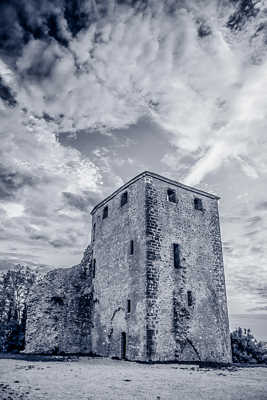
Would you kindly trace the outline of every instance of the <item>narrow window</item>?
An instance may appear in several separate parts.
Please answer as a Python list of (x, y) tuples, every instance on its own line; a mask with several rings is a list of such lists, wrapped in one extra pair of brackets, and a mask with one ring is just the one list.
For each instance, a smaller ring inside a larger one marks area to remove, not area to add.
[(191, 291), (187, 291), (187, 302), (189, 307), (192, 306), (193, 301), (192, 298), (192, 292)]
[(96, 259), (93, 259), (93, 265), (92, 272), (93, 278), (95, 278), (96, 268)]
[(168, 189), (167, 192), (167, 198), (169, 202), (171, 202), (176, 203), (176, 194), (174, 190), (170, 189)]
[(96, 229), (96, 225), (94, 222), (93, 226), (92, 239), (94, 242), (95, 240), (95, 233)]
[(147, 357), (150, 359), (153, 353), (153, 341), (154, 331), (151, 329), (147, 329)]
[(128, 201), (128, 193), (127, 191), (125, 192), (121, 195), (121, 207), (127, 203)]
[(180, 248), (179, 244), (175, 243), (173, 245), (173, 250), (174, 266), (175, 268), (179, 268), (180, 266)]
[(194, 198), (194, 208), (197, 210), (201, 210), (202, 212), (203, 208), (202, 201), (200, 198)]
[(132, 239), (130, 242), (130, 255), (133, 255), (134, 253), (134, 242)]
[(127, 333), (123, 332), (121, 334), (121, 359), (126, 359), (127, 346), (126, 339), (126, 334)]
[(127, 312), (130, 313), (131, 311), (131, 300), (128, 299), (127, 302)]
[(108, 206), (105, 206), (103, 210), (103, 219), (107, 218), (108, 216)]

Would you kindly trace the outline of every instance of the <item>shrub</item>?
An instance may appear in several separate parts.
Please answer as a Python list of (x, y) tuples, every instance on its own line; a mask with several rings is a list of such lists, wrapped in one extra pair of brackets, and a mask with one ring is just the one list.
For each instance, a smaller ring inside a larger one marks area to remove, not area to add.
[(239, 327), (231, 333), (231, 343), (233, 359), (233, 362), (240, 363), (264, 363), (264, 356), (266, 351), (263, 343), (256, 340), (252, 334), (250, 329), (243, 329)]

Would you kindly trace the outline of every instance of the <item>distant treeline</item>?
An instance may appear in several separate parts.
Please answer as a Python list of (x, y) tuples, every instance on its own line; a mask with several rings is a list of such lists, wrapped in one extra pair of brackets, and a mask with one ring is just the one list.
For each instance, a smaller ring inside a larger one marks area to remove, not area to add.
[(25, 345), (25, 333), (27, 314), (27, 298), (31, 287), (36, 279), (36, 273), (27, 266), (16, 265), (13, 270), (10, 270), (0, 275), (0, 352), (17, 352), (23, 350)]
[(267, 350), (266, 345), (262, 342), (258, 342), (254, 337), (250, 329), (243, 329), (239, 327), (238, 329), (234, 330), (231, 334), (231, 341), (233, 360), (234, 363), (267, 363)]

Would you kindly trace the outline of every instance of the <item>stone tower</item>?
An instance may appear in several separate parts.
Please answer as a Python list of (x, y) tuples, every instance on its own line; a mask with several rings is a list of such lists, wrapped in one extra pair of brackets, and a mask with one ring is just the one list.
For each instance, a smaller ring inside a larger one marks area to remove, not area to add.
[(92, 211), (92, 272), (94, 293), (91, 336), (92, 352), (98, 355), (147, 361), (152, 360), (206, 361), (231, 362), (231, 352), (225, 284), (218, 209), (216, 196), (168, 179), (154, 173), (145, 171), (131, 180), (100, 203)]

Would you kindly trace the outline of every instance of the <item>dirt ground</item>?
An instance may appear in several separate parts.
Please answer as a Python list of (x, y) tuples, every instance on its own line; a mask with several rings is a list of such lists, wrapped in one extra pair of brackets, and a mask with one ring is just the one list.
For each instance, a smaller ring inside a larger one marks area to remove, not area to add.
[(30, 361), (10, 359), (0, 359), (0, 400), (118, 400), (141, 399), (154, 400), (267, 400), (267, 368), (262, 367), (252, 368), (210, 369), (191, 365), (165, 364), (156, 364), (152, 365), (106, 359), (83, 357), (76, 361), (55, 362)]

